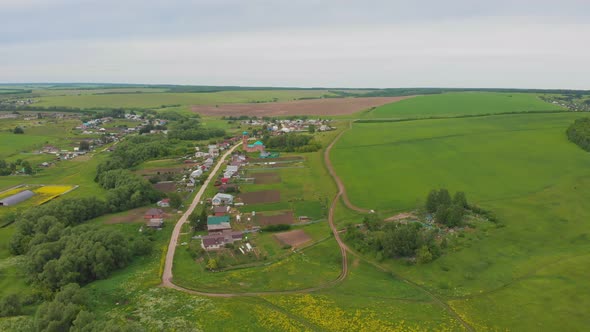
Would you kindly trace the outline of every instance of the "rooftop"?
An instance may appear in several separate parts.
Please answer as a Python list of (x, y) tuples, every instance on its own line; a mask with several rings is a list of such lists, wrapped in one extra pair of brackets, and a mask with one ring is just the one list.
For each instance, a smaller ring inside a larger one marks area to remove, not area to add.
[(230, 221), (230, 217), (226, 215), (224, 216), (208, 216), (207, 220), (207, 224), (210, 225), (218, 225), (222, 223), (229, 223)]

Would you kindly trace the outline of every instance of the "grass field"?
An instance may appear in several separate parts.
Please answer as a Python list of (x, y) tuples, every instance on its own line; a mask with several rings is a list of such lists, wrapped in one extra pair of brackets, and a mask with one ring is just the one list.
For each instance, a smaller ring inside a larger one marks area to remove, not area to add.
[(34, 106), (62, 106), (82, 108), (111, 107), (140, 108), (157, 108), (163, 105), (179, 105), (183, 106), (192, 105), (212, 105), (224, 103), (242, 103), (274, 101), (272, 100), (285, 101), (307, 97), (319, 97), (326, 94), (331, 94), (326, 90), (272, 90), (268, 91), (263, 90), (259, 91), (226, 91), (210, 93), (153, 93), (131, 94), (76, 95), (62, 96), (51, 96), (41, 97), (39, 102), (34, 104)]
[(536, 94), (514, 93), (463, 92), (459, 93), (450, 93), (420, 96), (381, 106), (371, 111), (360, 113), (361, 118), (420, 118), (434, 116), (452, 116), (465, 115), (488, 114), (510, 112), (544, 111), (551, 110), (564, 110), (560, 107), (543, 101)]
[[(468, 322), (478, 330), (504, 330), (535, 331), (541, 326), (547, 330), (583, 330), (589, 321), (582, 308), (590, 304), (590, 298), (579, 295), (588, 293), (590, 286), (587, 280), (590, 239), (587, 232), (590, 216), (585, 200), (590, 194), (590, 155), (567, 140), (564, 129), (582, 114), (565, 113), (561, 114), (534, 114), (370, 124), (354, 124), (353, 129), (343, 135), (332, 152), (332, 161), (346, 185), (351, 201), (361, 207), (374, 208), (383, 216), (415, 208), (424, 202), (426, 193), (432, 188), (445, 187), (452, 191), (464, 190), (471, 201), (495, 212), (505, 227), (475, 231), (464, 238), (461, 249), (446, 254), (431, 264), (411, 267), (391, 260), (384, 263), (390, 270), (423, 286), (447, 301)], [(541, 315), (542, 308), (551, 307), (555, 315)], [(342, 222), (355, 221), (342, 212)]]

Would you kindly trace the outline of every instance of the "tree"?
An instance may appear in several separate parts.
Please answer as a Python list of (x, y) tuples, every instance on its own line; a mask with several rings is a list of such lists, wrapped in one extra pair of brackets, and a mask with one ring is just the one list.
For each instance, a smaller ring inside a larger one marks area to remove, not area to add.
[(37, 331), (52, 331), (50, 332), (68, 331), (79, 314), (85, 306), (87, 300), (84, 292), (80, 289), (79, 285), (72, 283), (63, 287), (61, 291), (57, 293), (53, 301), (44, 303), (39, 307), (35, 316), (35, 326)]
[(416, 262), (419, 264), (424, 264), (432, 261), (433, 260), (433, 256), (429, 249), (426, 245), (422, 245), (419, 249), (416, 250)]
[(14, 128), (13, 133), (16, 134), (24, 134), (24, 130), (20, 127), (19, 128), (18, 126)]
[(465, 211), (463, 207), (457, 204), (453, 204), (448, 210), (448, 212), (447, 219), (445, 224), (449, 227), (456, 227), (461, 225), (464, 215)]
[(460, 206), (464, 208), (468, 208), (468, 205), (465, 193), (458, 191), (460, 192), (456, 192), (453, 199), (453, 204)]
[(426, 204), (426, 210), (430, 213), (435, 213), (437, 209), (438, 203), (438, 194), (437, 190), (433, 189), (429, 193), (427, 197)]
[(168, 196), (170, 200), (170, 206), (175, 209), (179, 209), (181, 206), (183, 202), (182, 197), (177, 193), (169, 193)]
[(315, 134), (316, 129), (315, 125), (311, 124), (308, 127), (308, 132), (313, 134), (314, 132)]
[(25, 174), (29, 174), (29, 175), (33, 173), (33, 170), (29, 162), (27, 161), (23, 161), (21, 164), (22, 167)]
[(208, 260), (206, 267), (209, 270), (216, 270), (218, 268), (218, 264), (216, 260), (211, 258), (211, 259)]
[(447, 207), (451, 205), (451, 198), (450, 194), (448, 190), (444, 188), (441, 188), (438, 193), (437, 201), (439, 205), (446, 206), (448, 206)]
[(16, 294), (12, 294), (5, 297), (0, 300), (0, 317), (4, 317), (15, 316), (20, 315), (22, 311), (21, 305), (21, 301), (20, 297)]
[(439, 205), (435, 214), (435, 221), (446, 226), (448, 218), (449, 214), (449, 209), (448, 207), (443, 205)]
[(80, 140), (79, 149), (81, 151), (89, 151), (90, 149), (90, 143), (88, 141), (84, 140), (82, 140), (81, 142)]

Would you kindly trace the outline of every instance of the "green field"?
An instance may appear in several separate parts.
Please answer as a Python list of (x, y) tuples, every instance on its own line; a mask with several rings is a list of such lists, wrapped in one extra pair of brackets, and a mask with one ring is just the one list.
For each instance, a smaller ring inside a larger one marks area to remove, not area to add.
[(500, 93), (478, 92), (463, 92), (459, 93), (447, 93), (435, 95), (416, 96), (416, 97), (381, 106), (371, 111), (361, 113), (361, 118), (414, 118), (468, 115), (487, 114), (511, 112), (545, 111), (552, 110), (564, 110), (560, 107), (543, 101), (536, 94), (520, 93)]
[(131, 94), (76, 95), (64, 96), (53, 96), (41, 97), (39, 102), (34, 104), (34, 106), (63, 106), (80, 108), (113, 107), (138, 108), (157, 108), (163, 105), (179, 105), (184, 106), (201, 104), (208, 105), (212, 105), (224, 103), (238, 103), (261, 102), (273, 101), (275, 98), (280, 101), (286, 101), (306, 97), (319, 97), (326, 94), (331, 94), (326, 90), (262, 90), (260, 91), (226, 91), (210, 93), (153, 93)]
[[(547, 330), (583, 330), (588, 322), (584, 309), (590, 302), (587, 296), (590, 286), (587, 280), (590, 243), (588, 232), (590, 216), (586, 201), (590, 194), (590, 155), (566, 139), (565, 130), (580, 113), (514, 115), (391, 123), (353, 124), (352, 130), (344, 134), (332, 152), (332, 160), (347, 189), (351, 201), (361, 207), (375, 209), (383, 216), (416, 208), (424, 202), (426, 193), (432, 188), (445, 187), (451, 191), (464, 190), (471, 201), (495, 212), (505, 227), (494, 229), (478, 229), (464, 237), (459, 251), (448, 253), (429, 265), (409, 266), (391, 260), (383, 263), (393, 272), (425, 287), (445, 300), (468, 322), (478, 330), (502, 330), (535, 331), (541, 326)], [(555, 315), (539, 314), (549, 306)], [(355, 222), (349, 219), (343, 214), (342, 222)]]

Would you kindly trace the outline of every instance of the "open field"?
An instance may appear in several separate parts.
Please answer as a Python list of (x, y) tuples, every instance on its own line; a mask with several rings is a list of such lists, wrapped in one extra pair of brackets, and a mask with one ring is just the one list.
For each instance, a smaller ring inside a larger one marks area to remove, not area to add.
[[(562, 113), (558, 114), (528, 114), (456, 119), (415, 121), (396, 123), (354, 124), (352, 130), (344, 134), (331, 153), (334, 166), (347, 187), (349, 197), (353, 203), (364, 208), (376, 209), (384, 218), (422, 205), (429, 190), (444, 186), (451, 191), (464, 190), (469, 200), (495, 212), (504, 227), (492, 229), (477, 229), (460, 239), (461, 247), (426, 265), (410, 266), (387, 260), (381, 264), (399, 276), (421, 285), (444, 300), (477, 330), (504, 330), (535, 331), (540, 326), (548, 330), (562, 330), (566, 321), (566, 330), (583, 330), (588, 318), (581, 308), (590, 304), (588, 297), (579, 296), (580, 292), (586, 294), (590, 286), (582, 276), (589, 273), (587, 262), (590, 245), (587, 234), (590, 216), (584, 197), (590, 196), (590, 155), (568, 141), (565, 135), (565, 128), (583, 114)], [(539, 315), (542, 308), (551, 307), (555, 315)], [(359, 222), (342, 214), (341, 223)]]
[(218, 106), (193, 106), (192, 111), (201, 115), (218, 116), (235, 116), (244, 115), (261, 117), (266, 116), (312, 115), (320, 116), (341, 115), (349, 114), (386, 104), (397, 102), (411, 97), (365, 97), (363, 98), (334, 98), (292, 101), (286, 102), (263, 103), (251, 104), (229, 104)]
[(414, 98), (403, 100), (397, 103), (393, 103), (381, 106), (373, 110), (360, 114), (362, 118), (420, 118), (433, 116), (442, 117), (465, 115), (490, 114), (496, 113), (513, 112), (543, 111), (554, 110), (565, 110), (562, 107), (545, 102), (539, 98), (537, 94), (521, 93), (500, 93), (478, 92), (462, 92), (460, 93), (448, 93), (433, 95), (418, 96)]
[(326, 90), (262, 90), (258, 91), (226, 91), (207, 93), (144, 93), (87, 95), (53, 96), (47, 96), (39, 98), (39, 102), (33, 105), (46, 107), (59, 106), (82, 108), (93, 108), (100, 107), (109, 108), (114, 107), (137, 108), (158, 108), (164, 105), (178, 105), (182, 106), (195, 105), (213, 105), (229, 103), (248, 103), (282, 101), (287, 101), (302, 98), (318, 97), (331, 94)]

